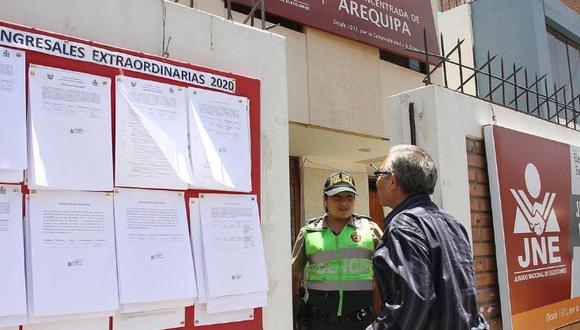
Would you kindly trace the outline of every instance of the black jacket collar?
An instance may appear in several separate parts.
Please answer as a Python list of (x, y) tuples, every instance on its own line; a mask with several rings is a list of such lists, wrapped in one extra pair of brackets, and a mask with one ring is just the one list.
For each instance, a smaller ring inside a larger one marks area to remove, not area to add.
[(385, 217), (384, 222), (385, 228), (395, 216), (401, 212), (407, 209), (412, 208), (418, 205), (422, 205), (432, 202), (428, 194), (418, 193), (410, 195), (398, 205)]

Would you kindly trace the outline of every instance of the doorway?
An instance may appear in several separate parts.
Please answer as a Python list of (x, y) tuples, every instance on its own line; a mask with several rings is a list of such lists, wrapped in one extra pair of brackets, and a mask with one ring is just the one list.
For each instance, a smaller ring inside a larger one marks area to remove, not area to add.
[[(369, 177), (368, 183), (369, 189), (369, 215), (375, 223), (377, 223), (382, 230), (384, 230), (384, 214), (383, 207), (380, 205), (376, 185), (376, 179)], [(375, 283), (374, 296), (374, 303), (375, 313), (379, 313), (381, 309), (381, 300), (380, 293), (376, 284)]]

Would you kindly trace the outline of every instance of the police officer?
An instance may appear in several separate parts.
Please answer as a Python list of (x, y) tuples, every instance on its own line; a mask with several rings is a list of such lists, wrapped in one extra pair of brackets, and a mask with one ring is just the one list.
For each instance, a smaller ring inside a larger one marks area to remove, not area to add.
[(323, 330), (328, 329), (337, 330), (346, 329), (350, 330), (365, 329), (374, 319), (373, 307), (373, 278), (372, 257), (375, 247), (382, 236), (382, 231), (369, 217), (358, 215), (353, 213), (357, 193), (354, 180), (350, 174), (343, 172), (336, 172), (327, 177), (324, 187), (324, 202), (326, 214), (308, 221), (307, 225), (302, 228), (297, 238), (292, 252), (293, 258), (292, 266), (295, 292), (303, 276), (308, 293), (308, 300), (301, 318), (309, 330)]

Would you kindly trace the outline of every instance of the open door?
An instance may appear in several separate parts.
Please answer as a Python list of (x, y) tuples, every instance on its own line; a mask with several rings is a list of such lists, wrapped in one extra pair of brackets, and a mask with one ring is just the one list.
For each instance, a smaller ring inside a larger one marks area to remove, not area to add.
[[(379, 202), (378, 195), (376, 187), (376, 180), (373, 178), (369, 178), (369, 215), (372, 219), (372, 220), (378, 224), (380, 228), (384, 230), (384, 215), (383, 208)], [(376, 284), (375, 283), (374, 296), (374, 304), (375, 312), (379, 313), (381, 306), (381, 300), (380, 293)]]

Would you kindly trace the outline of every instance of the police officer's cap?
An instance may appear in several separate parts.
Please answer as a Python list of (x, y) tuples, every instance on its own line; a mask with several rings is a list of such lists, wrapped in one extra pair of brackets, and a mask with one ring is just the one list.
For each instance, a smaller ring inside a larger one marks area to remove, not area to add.
[(352, 176), (348, 173), (340, 171), (332, 174), (327, 177), (324, 187), (324, 193), (328, 196), (332, 196), (339, 193), (344, 191), (353, 193), (358, 195), (355, 186), (355, 182)]

